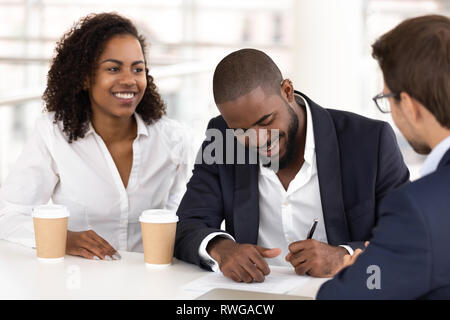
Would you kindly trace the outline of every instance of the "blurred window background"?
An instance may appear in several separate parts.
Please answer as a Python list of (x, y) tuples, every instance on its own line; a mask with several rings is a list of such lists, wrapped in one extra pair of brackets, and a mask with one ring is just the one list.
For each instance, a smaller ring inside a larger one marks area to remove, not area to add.
[[(296, 88), (324, 107), (350, 111), (369, 117), (388, 121), (394, 127), (389, 115), (381, 115), (370, 98), (383, 90), (382, 75), (371, 55), (371, 45), (376, 38), (406, 18), (431, 13), (450, 15), (450, 0), (444, 0), (188, 0), (0, 0), (0, 184), (4, 179), (21, 150), (44, 106), (41, 97), (45, 87), (47, 73), (56, 42), (78, 20), (87, 14), (113, 11), (132, 19), (146, 38), (149, 45), (148, 60), (151, 73), (168, 108), (168, 116), (178, 120), (191, 128), (196, 146), (200, 146), (209, 119), (219, 114), (214, 103), (212, 92), (212, 77), (215, 66), (228, 53), (241, 48), (250, 47), (262, 50), (271, 56), (280, 68), (285, 78), (290, 78)], [(417, 156), (407, 144), (399, 132), (395, 129), (400, 147), (414, 179), (418, 177), (418, 170), (424, 158)]]

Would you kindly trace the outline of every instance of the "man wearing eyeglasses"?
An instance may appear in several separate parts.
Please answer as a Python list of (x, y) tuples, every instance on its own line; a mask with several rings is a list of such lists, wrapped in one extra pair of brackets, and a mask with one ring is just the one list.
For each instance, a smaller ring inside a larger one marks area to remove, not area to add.
[(390, 103), (388, 98), (392, 98), (399, 99), (400, 95), (401, 94), (395, 93), (379, 93), (379, 94), (372, 98), (380, 112), (385, 113), (390, 113)]
[[(344, 256), (359, 248), (363, 248), (377, 220), (376, 209), (384, 194), (408, 181), (409, 173), (403, 161), (393, 131), (387, 123), (366, 118), (352, 113), (322, 108), (305, 95), (295, 90), (291, 81), (283, 78), (277, 66), (265, 53), (254, 49), (243, 49), (226, 56), (216, 68), (213, 81), (214, 98), (221, 115), (211, 120), (208, 126), (207, 135), (199, 154), (204, 157), (211, 149), (215, 150), (215, 161), (197, 161), (190, 181), (177, 213), (180, 219), (176, 230), (175, 257), (209, 269), (220, 271), (227, 277), (239, 282), (261, 282), (270, 271), (269, 265), (288, 266), (298, 274), (319, 277), (331, 277), (343, 267)], [(252, 154), (257, 154), (258, 162), (239, 163), (238, 151), (243, 144), (248, 152), (248, 160)], [(221, 148), (211, 148), (219, 141), (228, 141), (231, 134), (232, 141)], [(224, 220), (225, 230), (220, 229)]]
[(428, 154), (421, 170), (421, 178), (388, 194), (379, 205), (379, 220), (366, 250), (356, 259), (352, 259), (353, 265), (345, 269), (332, 280), (324, 284), (317, 295), (318, 299), (450, 299), (450, 118), (450, 18), (438, 15), (429, 15), (406, 20), (377, 40), (373, 45), (373, 55), (378, 61), (383, 73), (385, 83), (383, 93), (373, 98), (382, 112), (389, 112), (389, 106), (395, 123), (416, 152), (420, 154)]

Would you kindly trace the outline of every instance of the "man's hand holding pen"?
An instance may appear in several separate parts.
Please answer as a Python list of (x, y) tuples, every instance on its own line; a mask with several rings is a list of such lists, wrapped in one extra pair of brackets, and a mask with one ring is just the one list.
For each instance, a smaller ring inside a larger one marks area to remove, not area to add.
[(331, 246), (325, 243), (312, 239), (318, 223), (318, 217), (313, 222), (307, 235), (307, 239), (303, 241), (299, 241), (289, 244), (289, 253), (286, 257), (286, 261), (290, 262), (294, 268), (297, 275), (308, 275), (316, 277), (331, 277), (338, 273), (345, 265), (344, 262), (344, 257), (349, 254), (346, 248)]
[(306, 239), (308, 240), (299, 241), (289, 244), (289, 253), (286, 257), (286, 260), (292, 264), (297, 275), (308, 275), (316, 277), (332, 277), (344, 267), (344, 256), (349, 254), (345, 248), (333, 246), (327, 244), (313, 239)]
[[(216, 260), (223, 275), (237, 282), (263, 282), (265, 278), (270, 272), (269, 266), (264, 258), (274, 258), (281, 253), (281, 248), (264, 248), (260, 246), (249, 244), (239, 244), (230, 239), (220, 237), (216, 237), (207, 245), (207, 252)], [(313, 222), (308, 232), (306, 240), (294, 242), (289, 245), (289, 252), (285, 259), (291, 263), (298, 275), (309, 275), (315, 277), (332, 277), (345, 267), (352, 265), (363, 250), (357, 249), (353, 258), (349, 255), (347, 250), (343, 247), (332, 246), (322, 242), (312, 239), (318, 223), (317, 217)]]

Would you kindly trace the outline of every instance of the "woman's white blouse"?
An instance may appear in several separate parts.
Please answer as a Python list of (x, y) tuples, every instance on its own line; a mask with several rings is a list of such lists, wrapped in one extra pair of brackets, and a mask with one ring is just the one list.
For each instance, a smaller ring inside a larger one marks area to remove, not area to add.
[(35, 243), (31, 210), (33, 206), (48, 203), (51, 198), (53, 203), (67, 206), (70, 211), (68, 230), (73, 231), (93, 230), (107, 241), (117, 250), (142, 251), (141, 231), (138, 219), (143, 210), (157, 208), (176, 210), (184, 193), (193, 160), (193, 155), (187, 128), (175, 121), (164, 117), (149, 126), (136, 113), (137, 135), (133, 143), (133, 161), (127, 189), (123, 184), (114, 162), (104, 142), (91, 125), (84, 138), (69, 143), (62, 129), (62, 122), (54, 123), (54, 113), (47, 113), (38, 119), (33, 134), (1, 187), (0, 194), (0, 238), (34, 247)]

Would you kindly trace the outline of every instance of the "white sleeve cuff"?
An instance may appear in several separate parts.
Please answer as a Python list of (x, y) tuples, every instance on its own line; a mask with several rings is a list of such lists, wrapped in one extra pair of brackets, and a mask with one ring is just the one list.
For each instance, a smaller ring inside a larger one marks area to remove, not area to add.
[(219, 266), (217, 261), (212, 258), (208, 253), (206, 249), (208, 244), (211, 240), (217, 236), (219, 236), (227, 238), (232, 240), (235, 241), (235, 239), (230, 235), (226, 233), (222, 232), (215, 232), (210, 234), (201, 242), (201, 243), (199, 247), (199, 254), (201, 259), (205, 264), (209, 265), (214, 272), (219, 272), (220, 270)]
[(346, 249), (351, 256), (353, 256), (354, 252), (354, 251), (350, 246), (346, 245), (340, 245), (340, 247), (342, 247)]

